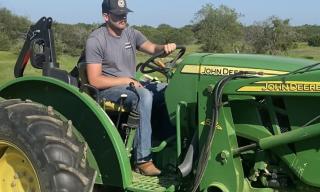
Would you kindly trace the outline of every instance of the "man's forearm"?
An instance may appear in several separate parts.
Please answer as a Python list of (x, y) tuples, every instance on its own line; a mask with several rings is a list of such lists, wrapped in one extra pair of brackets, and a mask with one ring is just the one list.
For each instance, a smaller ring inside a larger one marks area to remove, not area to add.
[(124, 85), (128, 85), (132, 82), (136, 84), (137, 83), (135, 80), (128, 77), (110, 77), (102, 75), (96, 77), (91, 80), (89, 78), (89, 83), (99, 89), (106, 89), (111, 87)]

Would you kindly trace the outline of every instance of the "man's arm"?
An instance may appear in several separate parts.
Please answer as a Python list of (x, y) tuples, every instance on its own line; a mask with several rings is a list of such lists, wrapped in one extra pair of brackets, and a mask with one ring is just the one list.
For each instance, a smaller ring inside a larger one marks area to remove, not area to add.
[(158, 45), (151, 42), (147, 40), (147, 41), (140, 45), (139, 50), (143, 52), (147, 53), (151, 55), (157, 53), (161, 51), (163, 51), (167, 54), (169, 54), (173, 52), (176, 48), (176, 44), (175, 43), (171, 43), (163, 45)]
[(139, 87), (142, 85), (140, 83), (128, 77), (110, 77), (103, 75), (102, 68), (102, 63), (101, 63), (103, 55), (102, 53), (103, 51), (101, 47), (99, 47), (100, 43), (98, 39), (94, 37), (89, 37), (86, 44), (86, 59), (89, 63), (86, 65), (88, 82), (90, 85), (94, 86), (99, 89), (104, 89), (109, 88), (114, 86), (125, 85), (129, 85), (129, 83), (133, 82), (135, 86), (135, 87)]
[(102, 64), (98, 63), (94, 63), (90, 64), (87, 64), (87, 75), (89, 83), (90, 84), (93, 86), (94, 86), (99, 89), (104, 89), (109, 88), (115, 86), (125, 85), (129, 85), (132, 81), (134, 83), (135, 87), (141, 87), (142, 85), (138, 82), (128, 77), (109, 77), (102, 74)]

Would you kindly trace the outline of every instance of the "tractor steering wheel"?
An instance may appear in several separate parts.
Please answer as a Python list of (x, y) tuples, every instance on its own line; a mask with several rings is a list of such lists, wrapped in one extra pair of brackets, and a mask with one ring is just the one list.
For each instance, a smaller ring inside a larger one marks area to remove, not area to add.
[[(155, 61), (155, 59), (156, 59), (164, 55), (166, 55), (165, 54), (164, 50), (159, 52), (152, 56), (146, 61), (143, 63), (138, 64), (136, 70), (140, 69), (141, 72), (145, 74), (156, 72), (156, 71), (161, 73), (165, 75), (173, 68), (177, 65), (176, 64), (177, 60), (183, 56), (186, 50), (186, 48), (185, 46), (177, 45), (176, 49), (179, 50), (179, 51), (171, 61), (163, 63), (164, 62), (159, 61)], [(146, 69), (147, 66), (150, 69)]]

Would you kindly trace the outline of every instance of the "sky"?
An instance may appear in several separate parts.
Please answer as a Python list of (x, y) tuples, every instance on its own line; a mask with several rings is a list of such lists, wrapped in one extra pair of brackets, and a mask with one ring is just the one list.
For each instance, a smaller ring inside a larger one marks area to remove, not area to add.
[[(244, 15), (238, 20), (245, 25), (250, 25), (257, 21), (262, 21), (273, 15), (285, 19), (290, 19), (292, 25), (297, 25), (312, 24), (320, 25), (320, 0), (156, 0), (127, 0), (128, 7), (135, 12), (129, 14), (128, 19), (129, 24), (134, 25), (146, 25), (157, 26), (164, 23), (176, 27), (181, 27), (185, 25), (191, 24), (196, 12), (200, 10), (203, 5), (210, 3), (217, 7), (223, 4), (231, 8), (235, 9), (237, 13)], [(78, 23), (85, 23), (89, 24), (102, 22), (101, 9), (101, 4), (102, 0), (0, 0), (0, 7), (5, 7), (15, 14), (28, 17), (31, 21), (35, 22), (43, 16), (52, 17), (56, 22), (73, 24)]]

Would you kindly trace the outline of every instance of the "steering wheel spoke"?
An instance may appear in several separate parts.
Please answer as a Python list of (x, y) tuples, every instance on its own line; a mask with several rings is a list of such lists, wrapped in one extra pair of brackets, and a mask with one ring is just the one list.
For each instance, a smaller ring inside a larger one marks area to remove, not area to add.
[(165, 68), (166, 66), (166, 65), (162, 60), (158, 59), (156, 61), (155, 59), (153, 63), (159, 67), (161, 68)]

